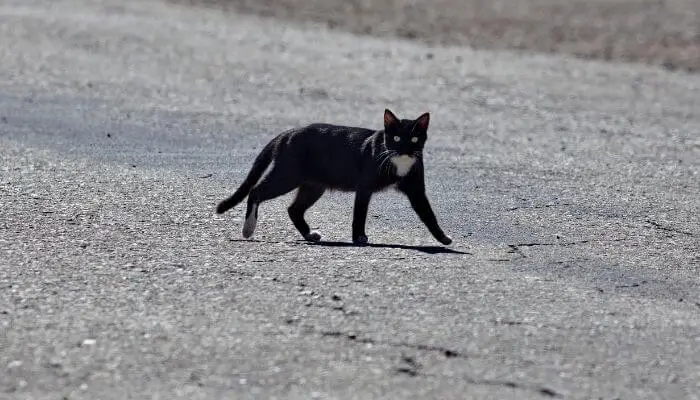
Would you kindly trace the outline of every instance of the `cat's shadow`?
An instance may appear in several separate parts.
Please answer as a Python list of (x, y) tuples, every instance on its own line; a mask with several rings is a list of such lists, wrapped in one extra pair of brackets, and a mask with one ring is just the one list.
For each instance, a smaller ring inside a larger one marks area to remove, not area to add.
[(347, 242), (331, 241), (310, 242), (306, 241), (300, 241), (296, 243), (313, 246), (336, 247), (360, 247), (383, 248), (410, 250), (418, 251), (429, 254), (452, 254), (471, 255), (473, 254), (440, 246), (418, 246), (395, 244), (373, 243), (368, 243), (363, 245), (359, 245)]
[[(358, 247), (385, 248), (411, 250), (422, 252), (428, 254), (449, 254), (472, 255), (472, 253), (455, 250), (441, 246), (418, 246), (395, 244), (371, 243), (360, 245), (348, 242), (332, 241), (311, 242), (303, 240), (299, 240), (294, 242), (287, 242), (300, 245), (330, 247)], [(246, 242), (269, 243), (279, 243), (255, 239), (228, 239), (233, 242)]]

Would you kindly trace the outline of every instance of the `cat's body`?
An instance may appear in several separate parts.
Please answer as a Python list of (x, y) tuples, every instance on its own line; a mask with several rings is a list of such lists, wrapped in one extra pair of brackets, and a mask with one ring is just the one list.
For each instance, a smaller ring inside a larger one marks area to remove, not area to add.
[(218, 205), (217, 212), (222, 213), (235, 206), (248, 196), (248, 204), (243, 232), (244, 237), (250, 237), (255, 229), (259, 204), (298, 188), (297, 196), (288, 209), (291, 220), (305, 239), (312, 241), (320, 241), (320, 234), (310, 229), (304, 218), (304, 213), (328, 190), (335, 190), (355, 192), (352, 238), (355, 243), (366, 243), (365, 225), (368, 207), (372, 194), (392, 186), (407, 195), (413, 208), (437, 240), (444, 244), (450, 244), (451, 240), (439, 227), (425, 193), (422, 151), (427, 135), (429, 116), (426, 112), (416, 120), (399, 120), (388, 110), (384, 110), (385, 129), (377, 131), (363, 128), (323, 124), (313, 124), (281, 133), (269, 142), (257, 157), (249, 174), (236, 192)]

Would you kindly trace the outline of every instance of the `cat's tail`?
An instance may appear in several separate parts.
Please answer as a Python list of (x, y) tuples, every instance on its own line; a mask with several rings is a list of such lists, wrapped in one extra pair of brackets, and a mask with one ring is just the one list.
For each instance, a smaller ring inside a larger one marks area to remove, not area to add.
[(233, 195), (224, 200), (219, 203), (216, 210), (217, 214), (221, 214), (236, 206), (244, 200), (251, 190), (258, 182), (272, 161), (274, 146), (275, 146), (274, 141), (266, 145), (256, 158), (250, 171), (241, 185), (235, 192)]

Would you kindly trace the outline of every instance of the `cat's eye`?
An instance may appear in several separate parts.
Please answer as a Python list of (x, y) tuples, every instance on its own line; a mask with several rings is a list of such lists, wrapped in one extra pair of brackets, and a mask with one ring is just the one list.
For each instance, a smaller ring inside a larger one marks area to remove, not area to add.
[(398, 142), (402, 139), (398, 136), (394, 136), (393, 138), (395, 142)]
[(418, 138), (416, 137), (412, 137), (411, 140), (412, 143), (416, 143), (418, 142)]

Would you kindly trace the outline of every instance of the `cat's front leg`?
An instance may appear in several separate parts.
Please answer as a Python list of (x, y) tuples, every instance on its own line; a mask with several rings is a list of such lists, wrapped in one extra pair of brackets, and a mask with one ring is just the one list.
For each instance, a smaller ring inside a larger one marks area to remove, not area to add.
[(354, 243), (362, 245), (366, 244), (368, 241), (365, 231), (365, 227), (369, 203), (372, 195), (371, 191), (363, 190), (357, 190), (355, 197), (353, 213), (352, 232), (352, 238)]
[(435, 238), (444, 245), (448, 245), (452, 243), (452, 239), (443, 232), (438, 223), (424, 190), (405, 190), (404, 192), (407, 196), (413, 209)]

